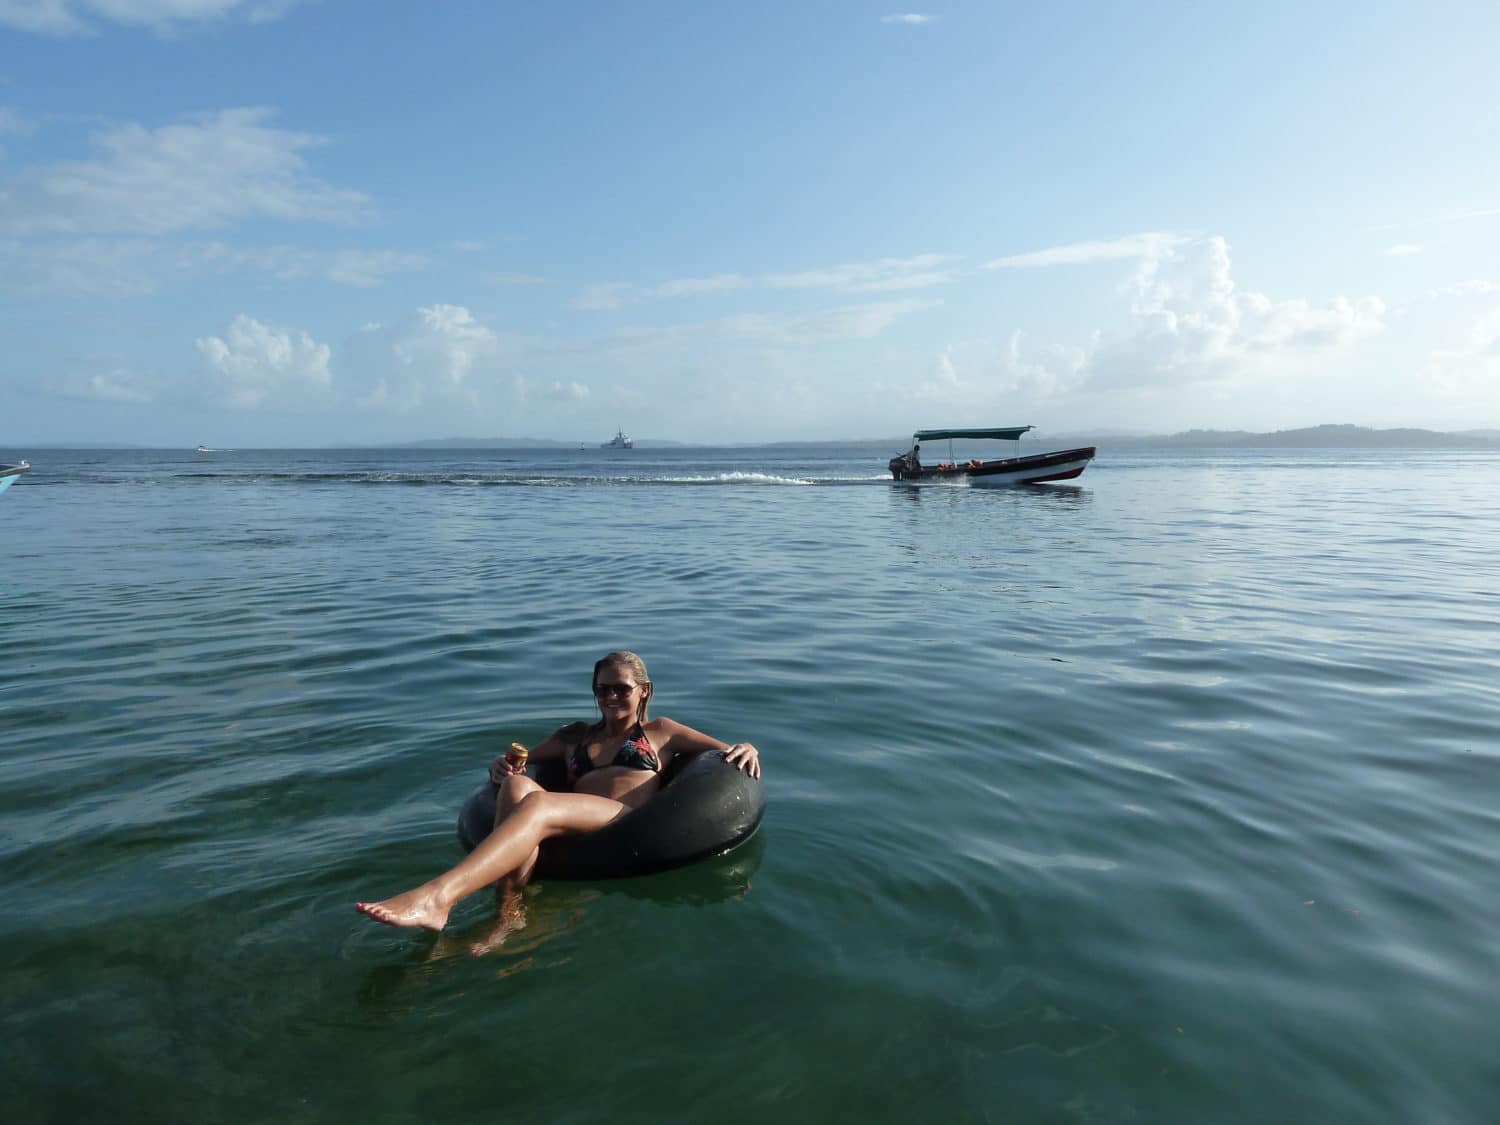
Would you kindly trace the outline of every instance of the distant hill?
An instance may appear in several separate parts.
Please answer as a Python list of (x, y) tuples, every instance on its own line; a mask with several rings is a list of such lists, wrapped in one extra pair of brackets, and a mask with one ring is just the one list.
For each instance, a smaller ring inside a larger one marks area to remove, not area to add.
[[(1488, 430), (1445, 432), (1413, 428), (1376, 429), (1346, 424), (1329, 424), (1312, 427), (1271, 432), (1227, 431), (1196, 429), (1169, 435), (1099, 437), (1095, 439), (1084, 434), (1066, 435), (1065, 444), (1082, 441), (1110, 447), (1239, 448), (1350, 448), (1373, 449), (1424, 448), (1467, 448), (1490, 449), (1500, 447), (1500, 431)], [(1064, 441), (1061, 436), (1047, 440)]]
[[(457, 438), (427, 439), (409, 442), (381, 444), (378, 448), (423, 449), (520, 449), (543, 448), (558, 449), (601, 448), (600, 442), (572, 441), (547, 439), (495, 437), (491, 438)], [(681, 446), (680, 442), (647, 439), (634, 441), (636, 448), (664, 448)]]

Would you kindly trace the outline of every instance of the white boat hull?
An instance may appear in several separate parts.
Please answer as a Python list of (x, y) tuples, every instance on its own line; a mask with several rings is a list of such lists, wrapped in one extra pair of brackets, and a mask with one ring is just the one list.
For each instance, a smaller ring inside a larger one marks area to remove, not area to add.
[(968, 474), (968, 480), (971, 487), (1001, 487), (1019, 484), (1052, 482), (1070, 480), (1080, 476), (1091, 458), (1083, 457), (1042, 470), (1020, 470), (1012, 473)]

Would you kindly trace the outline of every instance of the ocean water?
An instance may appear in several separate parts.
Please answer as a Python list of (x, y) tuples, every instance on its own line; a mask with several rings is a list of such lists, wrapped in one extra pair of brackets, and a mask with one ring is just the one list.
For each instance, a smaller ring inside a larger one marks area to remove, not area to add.
[[(1500, 737), (1500, 455), (1466, 452), (1102, 451), (1077, 484), (1001, 490), (884, 481), (885, 447), (666, 451), (0, 451), (34, 466), (0, 503), (0, 1105), (9, 1121), (592, 1121), (1488, 1122), (1500, 1101)], [(656, 711), (762, 750), (769, 813), (753, 844), (719, 861), (641, 880), (532, 886), (522, 926), (482, 957), (494, 903), (476, 894), (440, 937), (384, 928), (355, 914), (352, 902), (404, 890), (458, 859), (454, 817), (495, 751), (589, 714), (592, 660), (622, 646), (645, 656), (657, 687)]]

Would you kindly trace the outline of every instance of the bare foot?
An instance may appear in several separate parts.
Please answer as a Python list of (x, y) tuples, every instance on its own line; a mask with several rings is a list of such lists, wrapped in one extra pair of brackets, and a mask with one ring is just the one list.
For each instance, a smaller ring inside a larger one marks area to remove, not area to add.
[(403, 927), (419, 927), (436, 931), (444, 929), (451, 907), (441, 904), (434, 890), (425, 885), (405, 893), (376, 903), (356, 902), (357, 910), (385, 924)]
[(482, 956), (499, 948), (515, 932), (525, 928), (527, 919), (522, 887), (507, 883), (497, 885), (497, 915), (484, 937), (469, 946), (470, 956)]

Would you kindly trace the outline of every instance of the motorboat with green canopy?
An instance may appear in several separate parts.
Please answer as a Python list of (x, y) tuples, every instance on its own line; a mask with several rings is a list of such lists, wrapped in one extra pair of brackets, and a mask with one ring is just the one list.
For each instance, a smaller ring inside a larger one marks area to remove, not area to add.
[(21, 474), (29, 470), (29, 463), (23, 460), (17, 463), (9, 464), (0, 464), (0, 494), (7, 490)]
[[(973, 486), (992, 487), (1016, 484), (1032, 484), (1070, 480), (1079, 476), (1096, 453), (1096, 447), (1083, 447), (1037, 454), (1001, 458), (960, 460), (953, 452), (953, 440), (1018, 442), (1032, 426), (920, 430), (915, 432), (911, 449), (890, 459), (888, 466), (894, 480), (908, 482), (965, 482)], [(924, 464), (921, 458), (921, 442), (948, 440), (948, 459)]]

